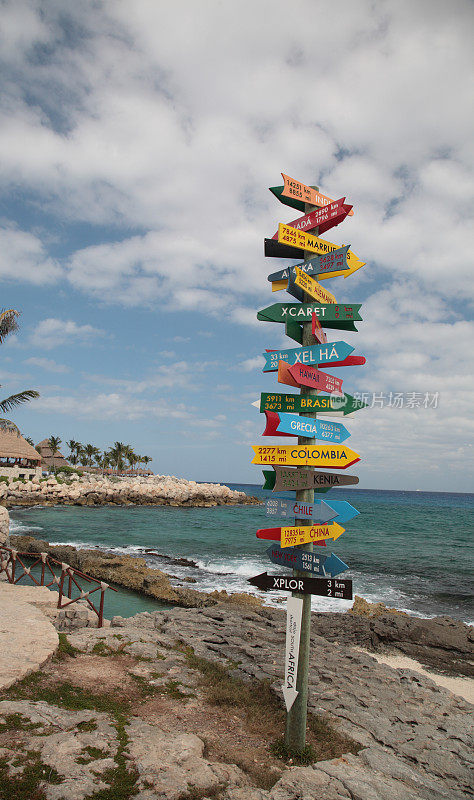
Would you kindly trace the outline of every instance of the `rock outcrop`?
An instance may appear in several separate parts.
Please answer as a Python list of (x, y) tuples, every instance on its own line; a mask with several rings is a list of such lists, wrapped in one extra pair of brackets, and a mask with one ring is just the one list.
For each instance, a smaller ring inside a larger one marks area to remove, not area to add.
[(4, 545), (8, 546), (9, 542), (9, 514), (7, 509), (0, 506), (0, 545)]
[(209, 507), (219, 505), (233, 505), (245, 503), (259, 503), (257, 499), (221, 484), (199, 483), (172, 476), (156, 475), (145, 477), (109, 477), (85, 473), (81, 476), (75, 473), (65, 476), (60, 474), (52, 477), (27, 481), (18, 479), (0, 483), (0, 505), (6, 506), (57, 505), (61, 504), (87, 506), (108, 505), (157, 505)]

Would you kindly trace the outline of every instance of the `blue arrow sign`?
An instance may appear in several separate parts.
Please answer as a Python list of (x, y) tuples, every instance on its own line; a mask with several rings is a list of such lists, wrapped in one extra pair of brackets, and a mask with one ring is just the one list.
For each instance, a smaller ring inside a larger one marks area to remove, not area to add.
[(323, 344), (263, 353), (266, 361), (263, 371), (278, 371), (278, 360), (283, 360), (291, 366), (295, 364), (316, 365), (326, 363), (330, 364), (333, 361), (342, 361), (346, 359), (355, 348), (342, 341)]
[(348, 565), (346, 564), (333, 553), (327, 554), (320, 554), (299, 550), (295, 548), (282, 548), (276, 545), (268, 548), (266, 552), (272, 562), (279, 565), (292, 568), (304, 572), (310, 572), (322, 576), (329, 576), (333, 577), (349, 569)]
[(277, 429), (278, 432), (319, 439), (338, 443), (342, 443), (351, 435), (345, 426), (340, 423), (314, 419), (289, 413), (277, 412), (280, 420)]
[(343, 501), (336, 501), (331, 499), (330, 503), (332, 508), (337, 512), (337, 516), (333, 519), (340, 524), (344, 523), (356, 517), (359, 513), (349, 502)]
[(323, 501), (311, 502), (276, 499), (271, 498), (266, 500), (266, 515), (286, 518), (289, 517), (300, 519), (305, 519), (316, 520), (322, 522), (327, 522), (335, 517), (336, 513), (331, 506)]

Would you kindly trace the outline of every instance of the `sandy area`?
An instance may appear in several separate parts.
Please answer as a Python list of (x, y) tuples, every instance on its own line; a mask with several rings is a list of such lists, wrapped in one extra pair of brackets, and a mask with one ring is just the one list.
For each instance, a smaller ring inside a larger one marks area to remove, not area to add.
[(360, 648), (354, 648), (366, 653), (374, 658), (379, 662), (387, 665), (395, 669), (409, 669), (419, 673), (426, 677), (430, 678), (433, 682), (442, 687), (461, 697), (470, 703), (474, 705), (474, 679), (466, 677), (451, 677), (432, 672), (426, 669), (416, 660), (403, 655), (393, 655), (379, 654)]

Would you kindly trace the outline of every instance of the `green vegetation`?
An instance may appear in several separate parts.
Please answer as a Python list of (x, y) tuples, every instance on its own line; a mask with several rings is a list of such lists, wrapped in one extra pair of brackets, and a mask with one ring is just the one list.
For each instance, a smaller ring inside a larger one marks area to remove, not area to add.
[(40, 783), (59, 784), (63, 782), (63, 778), (52, 768), (41, 761), (39, 752), (29, 751), (17, 761), (16, 767), (21, 767), (21, 772), (11, 776), (9, 775), (8, 764), (5, 758), (0, 758), (0, 800), (37, 800), (46, 800), (46, 794), (40, 787)]
[(60, 661), (67, 657), (75, 657), (80, 651), (76, 648), (68, 641), (67, 636), (63, 631), (58, 634), (59, 644), (56, 652), (53, 657), (55, 661)]

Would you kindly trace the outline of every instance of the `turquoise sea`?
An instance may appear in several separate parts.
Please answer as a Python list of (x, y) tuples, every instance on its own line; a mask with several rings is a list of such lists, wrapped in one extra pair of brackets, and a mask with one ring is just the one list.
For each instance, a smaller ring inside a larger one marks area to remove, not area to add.
[[(340, 489), (318, 496), (330, 502), (330, 498), (349, 501), (360, 512), (359, 516), (344, 525), (347, 532), (323, 552), (334, 552), (351, 567), (342, 577), (353, 578), (353, 592), (372, 602), (379, 601), (418, 616), (449, 615), (473, 624), (472, 540), (474, 513), (474, 494), (440, 493), (351, 489)], [(265, 552), (271, 542), (256, 539), (257, 528), (274, 526), (285, 522), (266, 517), (264, 506), (248, 506), (204, 508), (136, 507), (87, 507), (59, 506), (11, 510), (12, 532), (30, 533), (53, 543), (71, 544), (77, 547), (98, 548), (145, 557), (150, 566), (164, 570), (180, 580), (191, 576), (197, 583), (183, 585), (206, 591), (221, 589), (260, 593), (247, 583), (247, 578), (265, 571), (284, 574), (289, 571), (271, 564)], [(152, 601), (122, 592), (118, 596), (108, 593), (106, 616), (118, 613), (129, 615), (153, 606)], [(313, 609), (321, 611), (345, 610), (352, 605), (350, 601), (313, 597)], [(265, 492), (259, 486), (227, 484), (259, 498), (292, 496)], [(265, 601), (275, 606), (285, 600), (283, 593), (267, 593)], [(185, 558), (194, 564), (175, 564), (171, 559)]]

